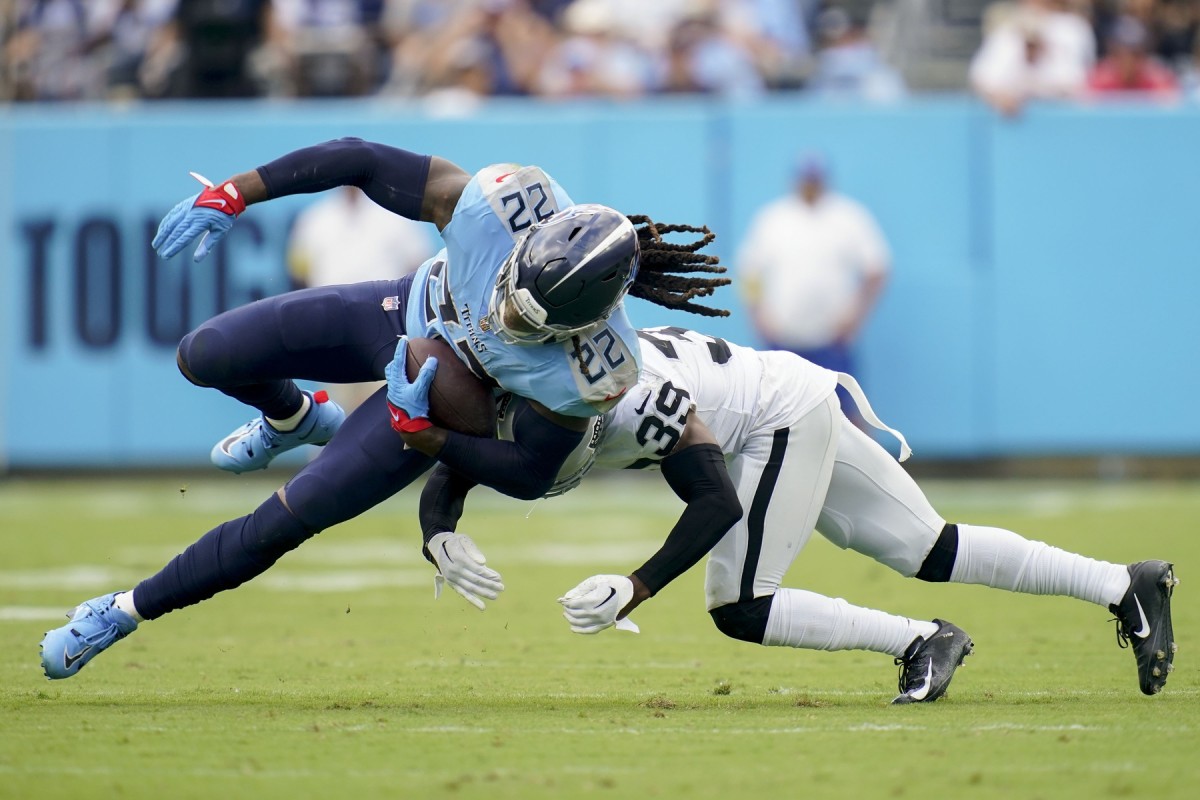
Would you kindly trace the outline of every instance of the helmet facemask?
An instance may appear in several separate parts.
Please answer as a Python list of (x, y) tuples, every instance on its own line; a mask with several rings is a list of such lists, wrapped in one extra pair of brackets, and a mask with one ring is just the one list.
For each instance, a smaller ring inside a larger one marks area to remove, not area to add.
[(528, 290), (516, 287), (516, 259), (528, 234), (510, 254), (500, 269), (491, 297), (487, 319), (494, 334), (507, 344), (524, 345), (543, 343), (555, 337), (555, 331), (547, 328), (545, 322), (547, 315)]
[[(639, 250), (636, 231), (626, 217), (607, 207), (592, 205), (574, 206), (531, 227), (516, 245), (499, 270), (486, 317), (494, 334), (505, 343), (523, 345), (566, 340), (608, 318), (619, 306), (635, 277), (639, 262)], [(565, 283), (556, 304), (553, 297)]]

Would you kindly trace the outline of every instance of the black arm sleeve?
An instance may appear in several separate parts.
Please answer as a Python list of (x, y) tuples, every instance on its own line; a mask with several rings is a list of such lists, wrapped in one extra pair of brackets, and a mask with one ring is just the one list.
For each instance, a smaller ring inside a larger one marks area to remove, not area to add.
[(514, 410), (513, 437), (512, 442), (464, 435), (447, 430), (447, 441), (437, 455), (438, 460), (470, 479), (513, 497), (529, 500), (542, 497), (553, 485), (559, 470), (567, 457), (583, 438), (583, 431), (571, 431), (556, 424), (539, 413), (527, 404), (521, 404)]
[(671, 455), (662, 461), (662, 474), (677, 495), (687, 503), (687, 507), (669, 534), (662, 548), (634, 573), (654, 595), (674, 579), (697, 563), (742, 516), (742, 508), (726, 467), (722, 451), (714, 444), (698, 444)]
[(427, 544), (434, 535), (440, 532), (454, 532), (463, 512), (466, 494), (478, 484), (472, 480), (439, 463), (430, 474), (422, 491), (419, 507), (419, 517), (424, 542), (423, 553), (428, 560), (436, 565), (428, 551)]
[(454, 532), (463, 512), (466, 495), (479, 483), (456, 472), (444, 464), (438, 463), (430, 474), (422, 491), (419, 506), (419, 519), (425, 542), (437, 533), (445, 531)]
[(271, 198), (289, 195), (318, 192), (345, 185), (358, 186), (377, 204), (397, 214), (416, 220), (421, 220), (421, 209), (431, 157), (384, 145), (347, 137), (294, 151), (257, 169)]

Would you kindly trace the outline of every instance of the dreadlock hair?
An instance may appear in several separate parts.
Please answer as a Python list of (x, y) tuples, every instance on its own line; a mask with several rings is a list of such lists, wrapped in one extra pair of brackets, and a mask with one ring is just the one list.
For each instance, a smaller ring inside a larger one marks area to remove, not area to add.
[[(690, 273), (724, 274), (726, 269), (715, 255), (704, 255), (697, 253), (715, 239), (715, 234), (706, 226), (698, 227), (687, 225), (657, 223), (645, 215), (629, 215), (632, 224), (643, 226), (636, 230), (641, 252), (640, 267), (628, 294), (667, 308), (683, 310), (704, 316), (730, 316), (728, 310), (693, 303), (694, 298), (711, 296), (717, 288), (732, 283), (729, 278), (698, 277)], [(663, 240), (665, 233), (701, 233), (700, 238), (688, 243), (675, 244)]]
[[(635, 225), (640, 249), (640, 266), (628, 294), (667, 308), (682, 310), (708, 317), (726, 317), (731, 313), (727, 310), (693, 303), (694, 298), (711, 296), (717, 288), (731, 284), (730, 278), (700, 277), (693, 273), (722, 274), (727, 271), (716, 255), (703, 255), (698, 252), (715, 239), (715, 234), (706, 226), (659, 223), (644, 215), (629, 215), (628, 219)], [(689, 243), (668, 243), (662, 237), (668, 233), (691, 233), (702, 234), (699, 238)], [(581, 348), (580, 336), (572, 336), (575, 356), (585, 376), (589, 375)]]

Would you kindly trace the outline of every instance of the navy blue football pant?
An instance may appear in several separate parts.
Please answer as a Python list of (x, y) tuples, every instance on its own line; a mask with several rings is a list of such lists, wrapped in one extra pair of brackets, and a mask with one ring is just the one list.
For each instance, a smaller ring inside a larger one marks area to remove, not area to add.
[[(302, 400), (294, 379), (328, 382), (357, 382), (382, 379), (405, 327), (404, 317), (412, 276), (396, 281), (382, 281), (303, 290), (269, 298), (220, 314), (183, 338), (177, 354), (181, 371), (194, 383), (215, 388), (277, 419), (298, 411)], [(142, 617), (153, 619), (242, 584), (268, 569), (278, 558), (322, 530), (359, 515), (406, 487), (433, 465), (433, 459), (403, 446), (403, 441), (391, 428), (382, 388), (349, 416), (332, 440), (282, 488), (286, 503), (275, 493), (251, 514), (219, 525), (198, 540), (155, 575), (136, 586), (135, 600)]]

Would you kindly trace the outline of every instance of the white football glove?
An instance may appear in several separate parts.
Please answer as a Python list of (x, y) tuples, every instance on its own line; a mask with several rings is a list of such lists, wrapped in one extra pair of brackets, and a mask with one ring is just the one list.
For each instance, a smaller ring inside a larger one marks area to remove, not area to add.
[(617, 620), (617, 615), (633, 598), (634, 588), (630, 578), (618, 575), (596, 575), (585, 580), (557, 600), (564, 608), (564, 614), (573, 632), (584, 634), (594, 634), (615, 625), (619, 629), (638, 632), (637, 626), (629, 619)]
[(504, 588), (499, 572), (485, 566), (486, 559), (470, 537), (464, 534), (452, 532), (440, 532), (432, 537), (426, 545), (440, 572), (435, 577), (435, 599), (439, 597), (444, 583), (448, 583), (455, 591), (480, 610), (485, 610), (484, 599), (495, 600)]

